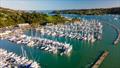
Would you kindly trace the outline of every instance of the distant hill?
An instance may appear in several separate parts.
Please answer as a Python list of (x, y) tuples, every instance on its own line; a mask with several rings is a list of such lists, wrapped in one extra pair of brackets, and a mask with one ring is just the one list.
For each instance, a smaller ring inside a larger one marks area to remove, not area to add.
[(25, 20), (21, 17), (23, 12), (21, 11), (14, 10), (6, 8), (0, 7), (0, 27), (9, 26), (14, 25), (19, 23), (23, 23), (24, 21)]
[(70, 14), (74, 14), (87, 15), (98, 15), (111, 14), (120, 14), (120, 7), (116, 7), (112, 8), (104, 8), (90, 9), (77, 9), (63, 10), (58, 10), (51, 12), (53, 13), (57, 13)]

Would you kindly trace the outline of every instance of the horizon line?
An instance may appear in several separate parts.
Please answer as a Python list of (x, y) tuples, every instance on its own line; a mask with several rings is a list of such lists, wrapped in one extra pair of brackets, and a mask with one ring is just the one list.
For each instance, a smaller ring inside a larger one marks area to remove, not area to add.
[[(103, 9), (116, 8), (120, 8), (120, 6), (115, 6), (117, 7), (104, 7), (98, 8), (100, 7), (96, 8), (83, 8), (85, 9), (81, 8), (69, 9), (48, 9), (49, 10), (83, 10), (96, 9)], [(24, 10), (31, 11), (40, 10), (42, 9), (15, 9), (7, 7), (2, 7), (0, 6), (2, 8), (14, 10)], [(44, 9), (44, 10), (48, 10), (46, 9)]]

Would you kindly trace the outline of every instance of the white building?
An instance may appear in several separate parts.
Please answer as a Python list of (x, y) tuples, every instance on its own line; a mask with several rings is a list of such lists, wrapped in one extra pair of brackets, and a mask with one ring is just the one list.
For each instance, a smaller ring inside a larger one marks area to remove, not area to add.
[(25, 24), (18, 24), (18, 27), (25, 27), (30, 25), (27, 23), (23, 23)]

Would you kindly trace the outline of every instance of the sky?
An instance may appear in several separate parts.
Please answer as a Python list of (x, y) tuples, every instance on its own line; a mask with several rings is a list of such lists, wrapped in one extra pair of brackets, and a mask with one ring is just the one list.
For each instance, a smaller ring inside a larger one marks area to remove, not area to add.
[(70, 9), (83, 9), (98, 8), (105, 8), (116, 7), (120, 7), (120, 0), (0, 0), (0, 7), (11, 8), (11, 9), (22, 10), (55, 10)]

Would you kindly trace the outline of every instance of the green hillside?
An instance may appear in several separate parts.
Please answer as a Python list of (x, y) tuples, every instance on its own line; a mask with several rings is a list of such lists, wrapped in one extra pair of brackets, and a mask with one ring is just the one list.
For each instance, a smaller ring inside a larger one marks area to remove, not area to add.
[(98, 15), (111, 14), (120, 14), (120, 7), (117, 7), (113, 8), (105, 8), (91, 9), (80, 9), (79, 11), (79, 9), (65, 10), (60, 10), (54, 11), (51, 13), (57, 13), (70, 14), (74, 14), (87, 15)]
[(8, 9), (9, 8), (4, 8), (0, 7), (0, 27), (2, 27), (14, 25), (21, 23), (28, 23), (34, 26), (43, 25), (47, 24), (48, 23), (54, 23), (52, 24), (60, 23), (64, 23), (66, 19), (63, 17), (62, 17), (58, 14), (53, 16), (49, 16), (46, 14), (38, 13), (34, 11), (35, 12), (28, 12), (16, 10)]

